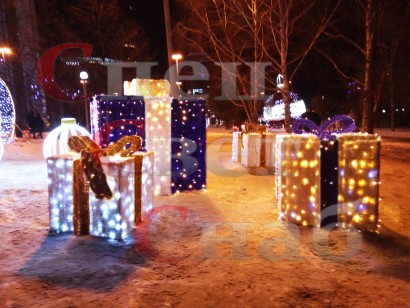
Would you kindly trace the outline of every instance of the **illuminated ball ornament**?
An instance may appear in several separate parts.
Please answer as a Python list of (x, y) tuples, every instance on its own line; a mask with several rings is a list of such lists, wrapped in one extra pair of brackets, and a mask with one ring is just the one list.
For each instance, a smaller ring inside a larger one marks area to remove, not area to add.
[(5, 141), (12, 137), (14, 133), (15, 118), (15, 114), (14, 103), (11, 94), (5, 82), (0, 78), (0, 120), (1, 118), (0, 127), (0, 138)]
[(74, 136), (87, 136), (92, 138), (90, 133), (83, 127), (76, 124), (76, 120), (73, 118), (63, 118), (61, 121), (61, 125), (49, 133), (47, 137), (44, 141), (43, 150), (43, 154), (45, 158), (55, 155), (71, 153), (73, 152), (69, 149), (68, 142), (69, 137)]

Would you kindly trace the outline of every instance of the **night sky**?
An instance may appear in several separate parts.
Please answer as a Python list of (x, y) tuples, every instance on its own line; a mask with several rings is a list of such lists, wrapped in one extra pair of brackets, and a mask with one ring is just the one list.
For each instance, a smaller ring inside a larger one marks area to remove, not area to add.
[(122, 0), (121, 3), (123, 7), (130, 15), (135, 17), (136, 21), (142, 26), (154, 52), (153, 58), (159, 63), (159, 72), (163, 73), (166, 69), (168, 65), (167, 62), (167, 51), (165, 31), (164, 12), (163, 0)]

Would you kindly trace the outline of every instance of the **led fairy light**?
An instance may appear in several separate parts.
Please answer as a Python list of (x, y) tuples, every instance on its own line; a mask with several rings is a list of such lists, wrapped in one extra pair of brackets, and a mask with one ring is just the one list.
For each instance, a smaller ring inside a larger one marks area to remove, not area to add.
[(345, 228), (351, 225), (361, 230), (377, 231), (378, 215), (379, 193), (379, 180), (380, 148), (381, 140), (379, 136), (375, 135), (356, 133), (338, 135), (339, 149), (339, 175), (338, 200), (340, 205), (339, 212), (339, 220)]
[(174, 99), (172, 102), (171, 126), (172, 144), (172, 156), (171, 167), (172, 171), (171, 184), (172, 193), (177, 193), (181, 191), (202, 189), (206, 189), (206, 125), (205, 100), (183, 99)]
[(102, 157), (100, 159), (106, 175), (108, 184), (113, 194), (112, 200), (101, 199), (97, 199), (94, 194), (90, 191), (90, 234), (99, 237), (107, 237), (114, 240), (123, 240), (130, 236), (134, 226), (134, 200), (135, 196), (134, 183), (134, 177), (128, 176), (122, 176), (121, 173), (130, 175), (134, 173), (134, 158)]
[(131, 234), (136, 224), (143, 215), (148, 213), (153, 207), (153, 170), (154, 152), (136, 152), (135, 155), (140, 156), (142, 162), (140, 171), (135, 169), (135, 157), (120, 157), (112, 156), (100, 158), (104, 171), (107, 177), (107, 182), (113, 194), (113, 198), (109, 200), (103, 199), (97, 199), (91, 191), (89, 195), (90, 203), (90, 234), (99, 237), (106, 237), (115, 240), (126, 240)]
[[(284, 103), (279, 103), (272, 106), (265, 106), (263, 110), (263, 116), (264, 120), (269, 121), (276, 121), (283, 120), (285, 116), (285, 112)], [(290, 103), (290, 107), (291, 117), (293, 118), (297, 118), (302, 116), (302, 114), (306, 112), (306, 108), (305, 104), (303, 100), (297, 100), (299, 101), (292, 102)]]
[(47, 158), (48, 180), (49, 193), (50, 233), (73, 232), (74, 228), (73, 219), (73, 173), (74, 175), (73, 164), (75, 160), (79, 159), (79, 157), (61, 156), (55, 156)]
[(145, 150), (145, 104), (143, 96), (102, 96), (104, 95), (92, 98), (91, 107), (92, 133), (96, 141), (102, 148), (106, 148), (110, 143), (118, 141), (123, 136), (127, 136), (136, 135), (140, 136), (143, 140), (142, 150)]
[(233, 132), (232, 149), (232, 162), (235, 163), (241, 163), (241, 159), (242, 141), (242, 132)]
[(130, 82), (126, 81), (124, 83), (124, 95), (135, 95), (144, 96), (145, 98), (156, 97), (165, 97), (169, 96), (170, 90), (170, 85), (168, 81), (163, 79), (159, 80), (151, 79), (134, 79)]
[(76, 124), (76, 120), (73, 118), (62, 118), (61, 125), (53, 130), (49, 133), (44, 141), (43, 148), (43, 156), (46, 158), (50, 157), (54, 155), (65, 154), (72, 153), (68, 146), (68, 141), (69, 137), (74, 136), (87, 136), (91, 137), (90, 133), (83, 127)]
[(246, 167), (259, 167), (261, 159), (261, 149), (262, 135), (258, 133), (247, 133), (242, 136), (243, 140), (242, 141), (244, 146), (241, 152), (241, 163)]
[(146, 143), (147, 149), (155, 152), (154, 183), (154, 195), (166, 195), (171, 194), (171, 103), (172, 99), (168, 97), (156, 98), (145, 98), (146, 106)]
[[(4, 153), (4, 148), (2, 139), (0, 139), (0, 160), (1, 160)], [(1, 126), (1, 116), (0, 118), (0, 128)]]
[(275, 149), (277, 157), (276, 166), (278, 180), (277, 181), (277, 198), (280, 210), (280, 218), (305, 226), (313, 226), (317, 225), (320, 209), (320, 139), (314, 135), (307, 134), (303, 135), (288, 135), (277, 135)]
[(0, 139), (6, 141), (14, 135), (15, 117), (15, 112), (14, 103), (10, 92), (5, 82), (0, 77), (0, 116), (1, 120), (0, 131)]

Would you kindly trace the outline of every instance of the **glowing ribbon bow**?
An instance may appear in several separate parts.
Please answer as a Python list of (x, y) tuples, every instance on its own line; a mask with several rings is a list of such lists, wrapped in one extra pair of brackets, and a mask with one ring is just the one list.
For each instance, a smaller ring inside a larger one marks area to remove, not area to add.
[(316, 135), (322, 140), (334, 140), (337, 134), (352, 132), (357, 128), (354, 121), (351, 117), (344, 115), (336, 115), (319, 126), (310, 120), (302, 118), (296, 119), (292, 125), (292, 132), (296, 134), (311, 133)]
[[(81, 161), (84, 172), (90, 184), (90, 187), (94, 193), (97, 199), (111, 199), (113, 195), (108, 185), (106, 177), (100, 161), (101, 156), (120, 154), (121, 157), (127, 157), (132, 156), (132, 154), (140, 149), (142, 144), (142, 138), (135, 135), (133, 136), (124, 136), (118, 141), (109, 145), (105, 150), (101, 149), (93, 140), (86, 136), (73, 136), (68, 139), (68, 144), (71, 149), (81, 154)], [(130, 147), (126, 148), (127, 144)]]

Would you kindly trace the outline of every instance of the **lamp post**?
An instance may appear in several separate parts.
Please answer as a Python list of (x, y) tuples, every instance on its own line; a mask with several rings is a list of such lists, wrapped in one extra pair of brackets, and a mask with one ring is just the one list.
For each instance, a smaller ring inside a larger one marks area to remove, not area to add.
[(180, 91), (180, 87), (181, 83), (179, 80), (179, 72), (178, 61), (182, 59), (182, 55), (178, 53), (174, 54), (172, 54), (172, 58), (175, 62), (176, 60), (176, 73), (177, 71), (176, 78), (177, 79), (176, 83), (178, 90), (178, 95)]
[(0, 47), (0, 52), (2, 56), (3, 62), (5, 58), (5, 55), (10, 55), (12, 52), (10, 48), (6, 47)]
[(83, 87), (83, 91), (85, 106), (85, 126), (88, 131), (90, 131), (89, 115), (89, 111), (87, 95), (87, 91), (88, 73), (85, 71), (81, 71), (80, 74), (80, 82), (82, 83)]

